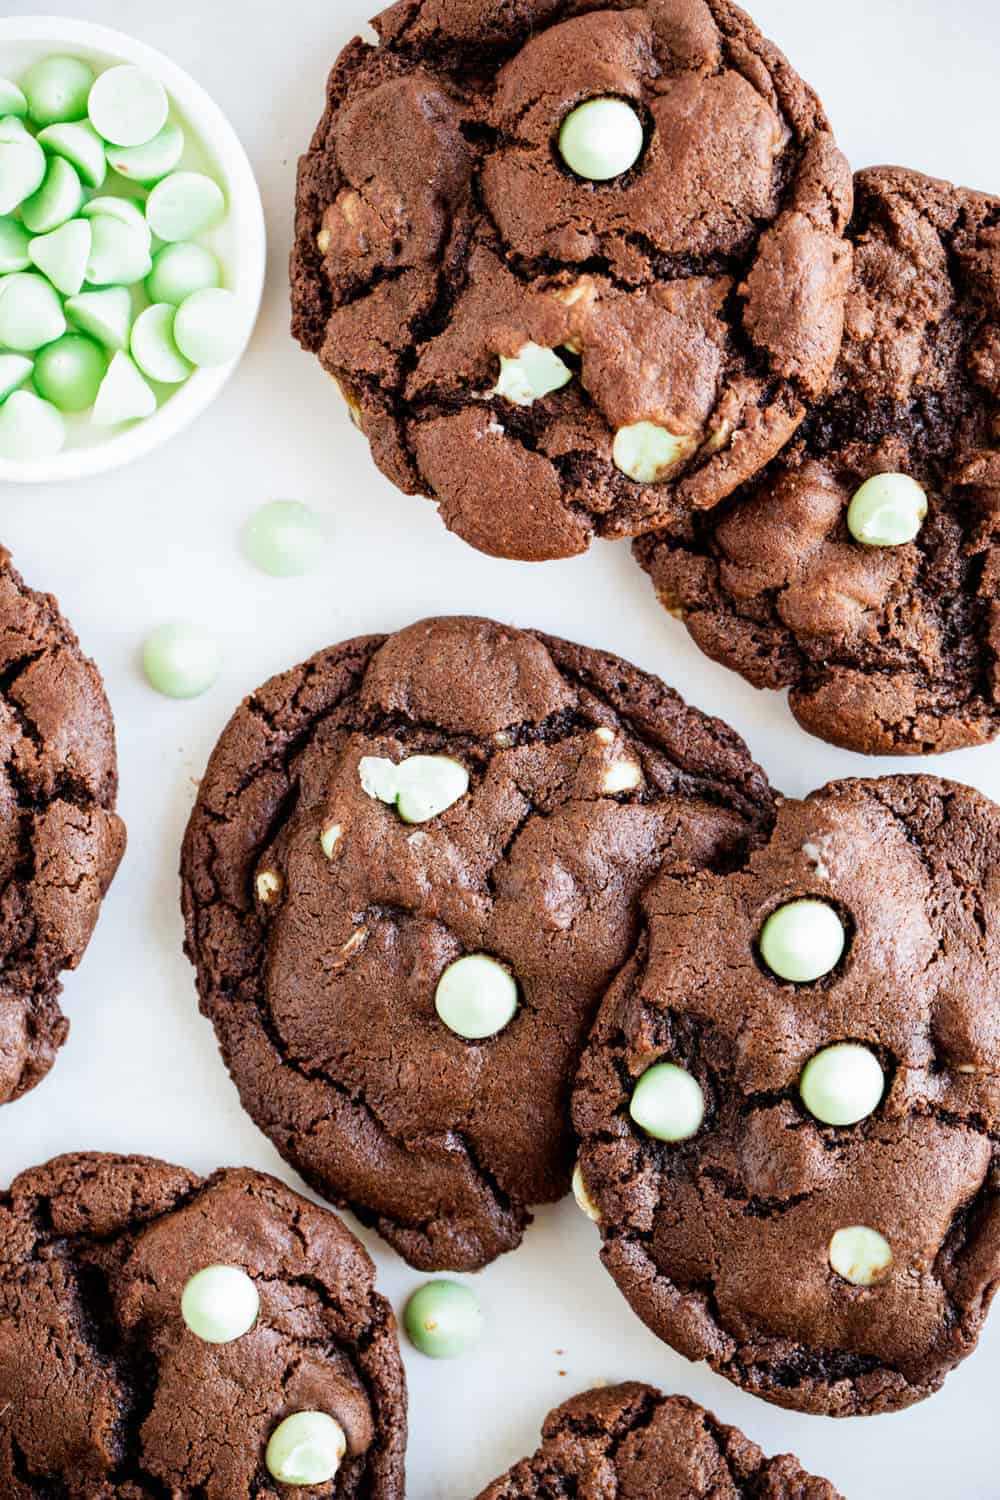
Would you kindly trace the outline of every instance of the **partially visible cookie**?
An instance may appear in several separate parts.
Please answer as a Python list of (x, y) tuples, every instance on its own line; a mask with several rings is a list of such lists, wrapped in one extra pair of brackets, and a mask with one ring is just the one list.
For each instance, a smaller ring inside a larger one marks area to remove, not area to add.
[(0, 970), (0, 1104), (33, 1089), (49, 1070), (70, 1029), (59, 1005), (61, 971), (77, 967), (90, 940), (104, 897), (125, 849), (125, 829), (115, 812), (117, 773), (114, 725), (99, 671), (82, 653), (76, 637), (52, 596), (31, 591), (12, 565), (9, 553), (0, 547)]
[(543, 1443), (534, 1456), (521, 1462), (484, 1490), (477, 1500), (543, 1500), (560, 1495), (615, 1496), (635, 1500), (749, 1500), (841, 1500), (831, 1483), (807, 1474), (790, 1454), (770, 1459), (736, 1428), (724, 1426), (711, 1414), (685, 1397), (667, 1397), (652, 1387), (634, 1382), (581, 1393), (549, 1414), (542, 1429)]
[(292, 279), (293, 332), (337, 381), (383, 472), (403, 491), (433, 497), (447, 526), (487, 554), (534, 560), (580, 554), (595, 536), (631, 537), (718, 502), (780, 451), (825, 385), (839, 348), (851, 259), (842, 235), (850, 212), (851, 179), (817, 98), (747, 16), (728, 0), (468, 0), (398, 1), (374, 21), (381, 45), (349, 44), (330, 75), (326, 109), (300, 166)]
[(635, 957), (609, 991), (580, 1070), (574, 1104), (583, 1185), (601, 1225), (604, 1262), (639, 1316), (675, 1349), (775, 1404), (838, 1417), (896, 1410), (931, 1394), (974, 1348), (1000, 1275), (1000, 808), (969, 788), (924, 777), (834, 783), (801, 802), (783, 802), (771, 840), (733, 874), (665, 872), (644, 897), (645, 928)]
[(477, 618), (427, 620), (391, 636), (344, 642), (265, 685), (240, 707), (213, 753), (188, 829), (181, 863), (188, 952), (197, 969), (199, 992), (247, 1111), (315, 1190), (352, 1208), (420, 1269), (476, 1269), (519, 1244), (532, 1204), (557, 1200), (569, 1189), (574, 1153), (568, 1110), (573, 1072), (602, 994), (635, 945), (639, 894), (665, 860), (689, 868), (727, 868), (773, 821), (773, 797), (765, 778), (733, 731), (689, 708), (665, 684), (612, 656)]
[(878, 168), (858, 174), (852, 227), (855, 267), (842, 352), (828, 393), (775, 464), (721, 510), (637, 543), (636, 554), (669, 611), (679, 614), (701, 649), (760, 687), (790, 688), (790, 706), (803, 728), (835, 744), (873, 754), (921, 754), (983, 744), (1000, 734), (1000, 200), (900, 169)]
[[(248, 1170), (220, 1171), (204, 1181), (179, 1168), (145, 1158), (83, 1154), (61, 1158), (21, 1175), (0, 1199), (0, 1492), (9, 1500), (140, 1500), (163, 1495), (239, 1500), (286, 1495), (309, 1474), (308, 1494), (346, 1500), (403, 1500), (407, 1392), (391, 1308), (374, 1290), (374, 1267), (360, 1244), (334, 1215), (307, 1202), (270, 1177)], [(281, 1425), (303, 1411), (320, 1415), (296, 1446), (282, 1442)], [(225, 1268), (227, 1281), (207, 1289), (192, 1279), (211, 1268)], [(314, 1478), (333, 1462), (333, 1480)]]

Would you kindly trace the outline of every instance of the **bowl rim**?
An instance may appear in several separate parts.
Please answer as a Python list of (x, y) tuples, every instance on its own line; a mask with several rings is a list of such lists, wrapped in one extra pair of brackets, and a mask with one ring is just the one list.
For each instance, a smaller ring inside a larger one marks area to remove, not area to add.
[(267, 255), (265, 216), (259, 188), (245, 149), (227, 116), (198, 82), (168, 56), (127, 33), (95, 23), (51, 15), (0, 19), (0, 48), (17, 43), (46, 42), (72, 51), (75, 46), (152, 69), (219, 162), (226, 180), (231, 212), (237, 215), (240, 247), (235, 286), (251, 314), (244, 343), (236, 357), (224, 366), (196, 371), (155, 414), (93, 445), (66, 449), (54, 457), (24, 464), (0, 458), (0, 484), (48, 483), (89, 477), (114, 470), (152, 452), (191, 424), (218, 396), (240, 363), (257, 323), (264, 289)]

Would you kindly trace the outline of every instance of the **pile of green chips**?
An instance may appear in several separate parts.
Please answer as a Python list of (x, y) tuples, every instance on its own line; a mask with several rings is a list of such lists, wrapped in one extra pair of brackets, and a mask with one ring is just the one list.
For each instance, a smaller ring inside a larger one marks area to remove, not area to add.
[(202, 173), (179, 169), (186, 142), (181, 126), (171, 120), (168, 96), (158, 79), (135, 65), (114, 66), (99, 74), (79, 58), (55, 55), (35, 63), (17, 83), (0, 78), (0, 458), (27, 462), (56, 455), (67, 441), (64, 414), (90, 412), (92, 424), (105, 429), (152, 415), (165, 391), (184, 382), (196, 367), (226, 364), (238, 354), (246, 331), (236, 296), (222, 287), (222, 269), (216, 256), (196, 239), (221, 222), (227, 209), (220, 185)]

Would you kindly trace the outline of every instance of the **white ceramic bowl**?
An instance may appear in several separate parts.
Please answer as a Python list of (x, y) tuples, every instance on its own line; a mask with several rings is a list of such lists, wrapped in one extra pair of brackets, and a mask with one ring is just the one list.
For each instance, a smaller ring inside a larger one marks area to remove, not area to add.
[[(228, 214), (214, 232), (198, 238), (215, 251), (223, 267), (225, 285), (238, 296), (245, 312), (246, 343), (252, 334), (262, 298), (266, 260), (266, 236), (261, 198), (248, 158), (232, 126), (212, 99), (190, 76), (162, 54), (123, 33), (97, 25), (56, 17), (0, 18), (0, 76), (17, 80), (34, 61), (53, 54), (70, 53), (102, 69), (122, 61), (142, 65), (161, 80), (170, 97), (171, 117), (181, 123), (187, 136), (182, 167), (207, 172), (225, 191)], [(159, 409), (151, 417), (109, 432), (91, 427), (86, 417), (68, 419), (68, 446), (55, 458), (20, 464), (0, 459), (0, 482), (47, 482), (79, 478), (105, 472), (149, 453), (181, 431), (215, 399), (239, 362), (239, 357), (223, 367), (198, 370), (182, 385), (164, 393)]]

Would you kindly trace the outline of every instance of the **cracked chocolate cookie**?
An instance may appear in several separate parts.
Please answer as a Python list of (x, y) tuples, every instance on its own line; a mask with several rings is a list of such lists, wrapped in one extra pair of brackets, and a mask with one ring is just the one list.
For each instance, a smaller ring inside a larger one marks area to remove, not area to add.
[(349, 44), (332, 70), (326, 112), (300, 165), (292, 278), (293, 332), (339, 383), (382, 471), (403, 491), (433, 497), (447, 526), (484, 553), (533, 561), (584, 552), (593, 536), (631, 537), (715, 504), (762, 468), (788, 441), (830, 376), (841, 338), (851, 256), (842, 236), (851, 207), (851, 178), (817, 99), (742, 11), (725, 0), (525, 0), (399, 0), (374, 21), (381, 45)]
[(738, 1429), (722, 1425), (713, 1415), (685, 1397), (667, 1397), (652, 1387), (633, 1382), (582, 1393), (550, 1413), (542, 1429), (543, 1444), (532, 1458), (524, 1460), (482, 1492), (478, 1500), (542, 1500), (555, 1495), (615, 1495), (662, 1500), (830, 1500), (841, 1500), (830, 1482), (808, 1475), (790, 1454), (770, 1459)]
[(125, 830), (114, 810), (118, 788), (114, 725), (99, 672), (83, 654), (54, 597), (31, 591), (11, 564), (10, 554), (0, 546), (0, 830), (0, 1103), (11, 1101), (34, 1087), (48, 1072), (70, 1029), (59, 1005), (61, 971), (77, 967), (90, 940), (103, 900), (125, 848)]
[(1000, 1275), (1000, 875), (997, 864), (1000, 808), (966, 787), (924, 776), (834, 783), (803, 801), (783, 802), (772, 838), (735, 873), (664, 873), (644, 896), (645, 923), (636, 955), (609, 991), (580, 1071), (573, 1109), (581, 1146), (581, 1186), (601, 1226), (604, 1262), (639, 1316), (675, 1349), (777, 1405), (836, 1416), (892, 1411), (933, 1394), (949, 1371), (973, 1350)]
[(614, 657), (477, 618), (427, 620), (392, 636), (356, 640), (331, 648), (264, 686), (240, 707), (212, 756), (187, 832), (181, 865), (188, 952), (196, 967), (200, 994), (245, 1107), (286, 1158), (319, 1193), (351, 1207), (418, 1268), (473, 1270), (519, 1244), (533, 1203), (557, 1200), (569, 1189), (574, 1152), (568, 1115), (572, 1074), (602, 994), (635, 945), (639, 893), (665, 860), (687, 868), (727, 869), (772, 824), (774, 800), (766, 781), (733, 731), (687, 707), (665, 684)]
[(180, 1168), (144, 1158), (87, 1154), (64, 1157), (21, 1175), (0, 1199), (0, 1489), (7, 1500), (143, 1500), (169, 1495), (238, 1500), (289, 1494), (289, 1484), (342, 1500), (402, 1500), (407, 1391), (391, 1308), (374, 1290), (374, 1267), (360, 1244), (334, 1215), (307, 1202), (270, 1177), (250, 1170), (219, 1171), (205, 1181)]
[(901, 169), (881, 168), (859, 173), (851, 233), (855, 269), (842, 352), (828, 393), (772, 468), (711, 517), (690, 516), (679, 527), (636, 544), (636, 554), (667, 608), (680, 616), (703, 651), (760, 687), (790, 688), (790, 707), (803, 728), (835, 744), (873, 754), (930, 753), (983, 744), (1000, 733), (1000, 201)]

